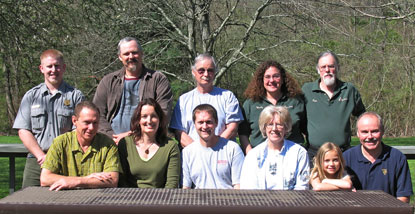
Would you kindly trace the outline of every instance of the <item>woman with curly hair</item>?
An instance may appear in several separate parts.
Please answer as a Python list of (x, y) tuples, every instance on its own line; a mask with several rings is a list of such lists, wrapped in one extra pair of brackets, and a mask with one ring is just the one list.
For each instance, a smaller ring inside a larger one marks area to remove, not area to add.
[(252, 148), (265, 141), (264, 137), (261, 133), (258, 124), (258, 119), (261, 112), (265, 107), (270, 105), (287, 107), (293, 122), (291, 131), (286, 138), (298, 144), (304, 144), (304, 139), (303, 134), (306, 130), (306, 119), (304, 101), (303, 95), (298, 83), (292, 76), (288, 74), (281, 64), (275, 61), (269, 60), (262, 63), (257, 69), (247, 88), (244, 93), (247, 98), (243, 105), (245, 120), (239, 127), (239, 131), (240, 142), (245, 153), (248, 153)]

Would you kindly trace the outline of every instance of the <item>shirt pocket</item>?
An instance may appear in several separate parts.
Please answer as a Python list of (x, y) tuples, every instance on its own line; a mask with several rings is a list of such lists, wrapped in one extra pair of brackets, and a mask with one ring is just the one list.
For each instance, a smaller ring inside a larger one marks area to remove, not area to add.
[(72, 120), (73, 110), (71, 109), (58, 109), (57, 111), (57, 115), (59, 126), (59, 130), (60, 128), (61, 133), (64, 133), (71, 130), (72, 128)]
[(32, 130), (35, 132), (39, 132), (43, 130), (45, 128), (46, 124), (46, 110), (42, 108), (31, 109), (31, 118)]

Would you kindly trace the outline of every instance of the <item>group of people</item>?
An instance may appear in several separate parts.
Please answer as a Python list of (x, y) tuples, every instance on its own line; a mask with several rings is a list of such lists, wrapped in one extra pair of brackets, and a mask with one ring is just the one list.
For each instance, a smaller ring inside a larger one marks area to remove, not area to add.
[[(39, 68), (44, 76), (44, 82), (28, 91), (23, 98), (13, 128), (18, 129), (19, 137), (29, 151), (24, 171), (23, 187), (40, 185), (49, 186), (50, 190), (108, 187), (171, 188), (265, 189), (305, 190), (311, 187), (315, 190), (361, 189), (382, 190), (407, 203), (413, 192), (407, 160), (401, 152), (382, 143), (384, 129), (381, 117), (373, 112), (366, 112), (358, 90), (350, 83), (339, 80), (340, 65), (337, 56), (330, 51), (324, 52), (318, 57), (316, 69), (321, 78), (300, 88), (298, 82), (276, 61), (265, 61), (259, 66), (245, 92), (246, 100), (241, 108), (237, 99), (231, 91), (213, 86), (213, 82), (218, 68), (213, 57), (207, 54), (197, 55), (191, 68), (196, 84), (196, 88), (180, 96), (172, 113), (172, 93), (168, 79), (160, 72), (145, 67), (143, 63), (143, 50), (136, 38), (126, 37), (118, 43), (118, 57), (123, 65), (121, 69), (105, 76), (99, 83), (93, 101), (86, 101), (83, 93), (62, 81), (66, 66), (61, 52), (53, 49), (44, 51), (41, 55)], [(361, 144), (350, 149), (351, 134), (350, 119), (352, 115), (357, 116), (357, 134)], [(173, 132), (178, 144), (168, 138), (168, 128)], [(235, 140), (239, 134), (240, 146)]]

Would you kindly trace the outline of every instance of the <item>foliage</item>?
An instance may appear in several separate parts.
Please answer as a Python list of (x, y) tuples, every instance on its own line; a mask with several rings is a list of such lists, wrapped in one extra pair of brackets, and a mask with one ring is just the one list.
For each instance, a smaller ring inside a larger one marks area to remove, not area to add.
[(183, 1), (129, 0), (85, 1), (81, 0), (67, 1), (15, 1), (7, 0), (0, 3), (0, 23), (3, 29), (0, 33), (0, 93), (0, 106), (3, 111), (1, 115), (4, 122), (0, 123), (0, 131), (9, 132), (24, 92), (41, 82), (43, 78), (38, 71), (39, 55), (45, 49), (56, 48), (64, 52), (67, 66), (65, 80), (83, 91), (90, 100), (93, 96), (97, 85), (103, 76), (121, 67), (117, 54), (117, 41), (126, 36), (136, 37), (141, 43), (145, 52), (144, 62), (146, 66), (164, 72), (170, 80), (177, 101), (178, 96), (195, 86), (189, 69), (196, 54), (207, 52), (212, 54), (217, 60), (219, 68), (215, 83), (219, 86), (233, 91), (242, 103), (245, 99), (242, 95), (258, 64), (267, 59), (278, 60), (301, 84), (316, 80), (315, 59), (319, 52), (329, 50), (336, 52), (340, 57), (342, 79), (354, 83), (361, 93), (367, 109), (382, 114), (390, 136), (412, 136), (415, 132), (411, 118), (415, 118), (414, 102), (415, 42), (413, 36), (415, 32), (415, 2), (381, 0), (377, 1), (339, 1), (313, 1), (307, 0), (287, 1), (263, 0), (259, 1), (237, 0), (195, 0)]

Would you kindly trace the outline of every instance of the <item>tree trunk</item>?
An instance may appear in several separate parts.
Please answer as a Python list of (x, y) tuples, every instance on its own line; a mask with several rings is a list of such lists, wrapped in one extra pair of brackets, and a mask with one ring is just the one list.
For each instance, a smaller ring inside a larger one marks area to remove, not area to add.
[[(7, 114), (10, 124), (13, 124), (16, 116), (16, 111), (13, 104), (13, 98), (10, 88), (11, 90), (10, 79), (10, 73), (11, 73), (9, 68), (6, 64), (8, 63), (4, 59), (3, 63), (2, 68), (4, 72), (4, 81), (5, 79), (4, 85), (6, 100), (7, 110)], [(16, 96), (15, 96), (16, 98), (18, 97)]]

